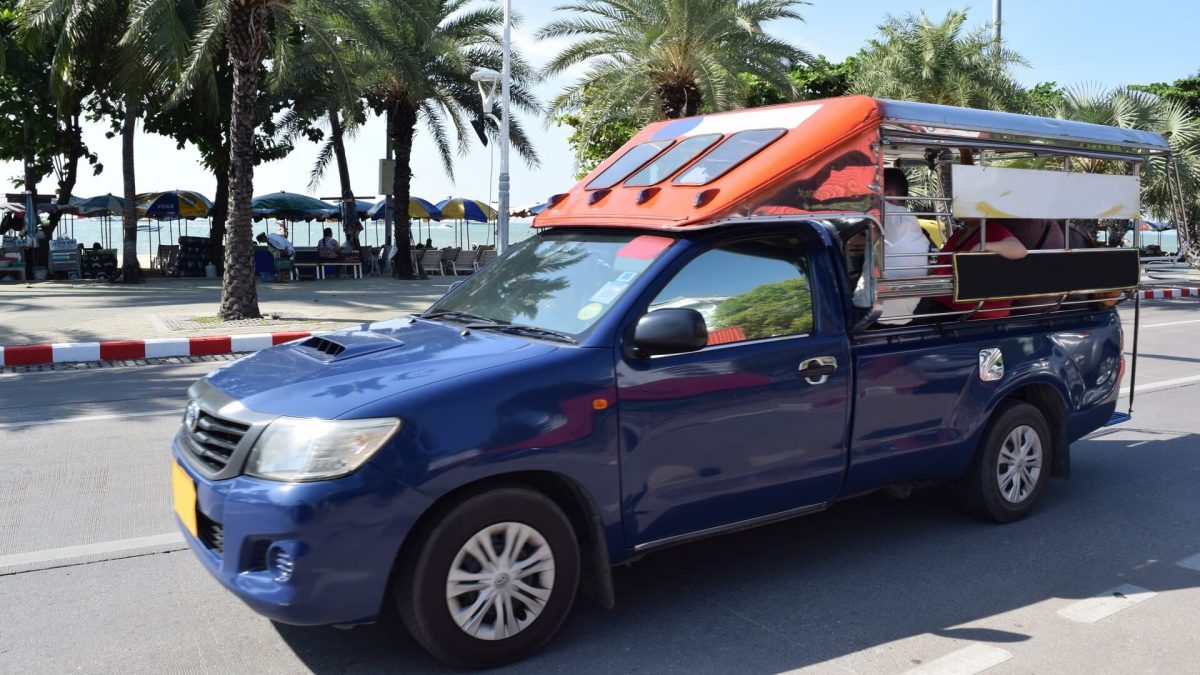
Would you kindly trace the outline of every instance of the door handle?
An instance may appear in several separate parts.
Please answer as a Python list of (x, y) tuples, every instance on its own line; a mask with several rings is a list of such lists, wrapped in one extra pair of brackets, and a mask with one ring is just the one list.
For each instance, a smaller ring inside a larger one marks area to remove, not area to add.
[(798, 372), (798, 376), (803, 377), (810, 385), (818, 385), (823, 384), (828, 381), (829, 377), (835, 373), (837, 369), (837, 361), (836, 357), (830, 356), (820, 356), (805, 360), (800, 365)]

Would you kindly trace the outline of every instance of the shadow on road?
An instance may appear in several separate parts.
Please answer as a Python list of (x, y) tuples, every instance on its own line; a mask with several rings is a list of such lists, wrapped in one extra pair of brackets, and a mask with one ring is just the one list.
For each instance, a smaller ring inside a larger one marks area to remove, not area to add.
[[(1195, 511), (1195, 480), (1200, 471), (1199, 439), (1193, 434), (1115, 430), (1073, 445), (1073, 477), (1053, 484), (1032, 518), (1005, 526), (982, 523), (960, 513), (943, 490), (927, 490), (901, 502), (877, 494), (846, 502), (815, 516), (667, 550), (615, 571), (618, 607), (606, 612), (580, 599), (562, 632), (543, 652), (509, 669), (515, 672), (777, 672), (819, 663), (907, 637), (928, 634), (974, 641), (1015, 644), (1031, 638), (1009, 622), (993, 620), (990, 626), (967, 625), (1053, 598), (1086, 598), (1127, 582), (1160, 592), (1200, 585), (1200, 576), (1173, 564), (1200, 549), (1200, 520)], [(280, 635), (309, 668), (318, 673), (378, 671), (439, 672), (443, 669), (422, 652), (394, 620), (346, 632), (324, 628), (277, 627)]]

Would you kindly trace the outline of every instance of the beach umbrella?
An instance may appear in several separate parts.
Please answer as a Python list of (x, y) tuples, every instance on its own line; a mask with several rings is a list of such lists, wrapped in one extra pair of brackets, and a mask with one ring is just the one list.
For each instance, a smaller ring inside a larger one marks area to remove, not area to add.
[(443, 219), (450, 219), (483, 222), (487, 222), (497, 217), (497, 212), (485, 203), (478, 200), (463, 198), (450, 198), (438, 203), (437, 207), (441, 212)]
[(278, 192), (259, 196), (253, 198), (251, 205), (252, 214), (272, 217), (287, 220), (300, 220), (327, 217), (331, 210), (338, 213), (338, 208), (318, 199), (297, 193)]
[(147, 193), (137, 196), (137, 209), (141, 217), (158, 219), (162, 220), (171, 219), (206, 217), (212, 207), (211, 201), (201, 194), (197, 192), (185, 190), (174, 190), (165, 192)]
[[(409, 202), (408, 214), (410, 219), (418, 219), (425, 218), (437, 221), (441, 220), (442, 216), (441, 211), (431, 203), (419, 197), (410, 197)], [(375, 203), (368, 212), (369, 217), (376, 220), (384, 218), (386, 203), (386, 199)]]
[(83, 199), (75, 206), (81, 216), (101, 216), (114, 215), (122, 213), (124, 204), (123, 199), (115, 196), (110, 194)]

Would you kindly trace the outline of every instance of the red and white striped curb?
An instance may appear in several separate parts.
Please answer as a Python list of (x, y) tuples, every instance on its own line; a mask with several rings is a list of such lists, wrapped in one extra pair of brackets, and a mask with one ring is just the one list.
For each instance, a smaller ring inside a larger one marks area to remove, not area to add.
[(1189, 297), (1193, 297), (1200, 298), (1200, 288), (1156, 288), (1154, 289), (1144, 289), (1141, 291), (1143, 299), (1165, 299)]
[(65, 362), (145, 359), (151, 358), (216, 355), (257, 351), (275, 345), (307, 337), (313, 334), (303, 330), (271, 333), (139, 340), (125, 340), (78, 343), (47, 343), (0, 347), (0, 366), (38, 365)]

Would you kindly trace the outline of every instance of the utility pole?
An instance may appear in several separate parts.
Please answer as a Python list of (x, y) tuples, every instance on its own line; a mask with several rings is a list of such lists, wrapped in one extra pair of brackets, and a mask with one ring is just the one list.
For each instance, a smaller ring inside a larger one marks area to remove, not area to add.
[(994, 31), (994, 41), (998, 47), (1001, 43), (1001, 0), (993, 0), (993, 15), (992, 19)]
[(509, 237), (510, 178), (509, 170), (510, 136), (510, 90), (511, 68), (511, 15), (510, 8), (511, 0), (503, 0), (503, 19), (501, 89), (500, 168), (499, 183), (499, 202), (497, 248), (499, 253), (503, 253), (507, 250)]

